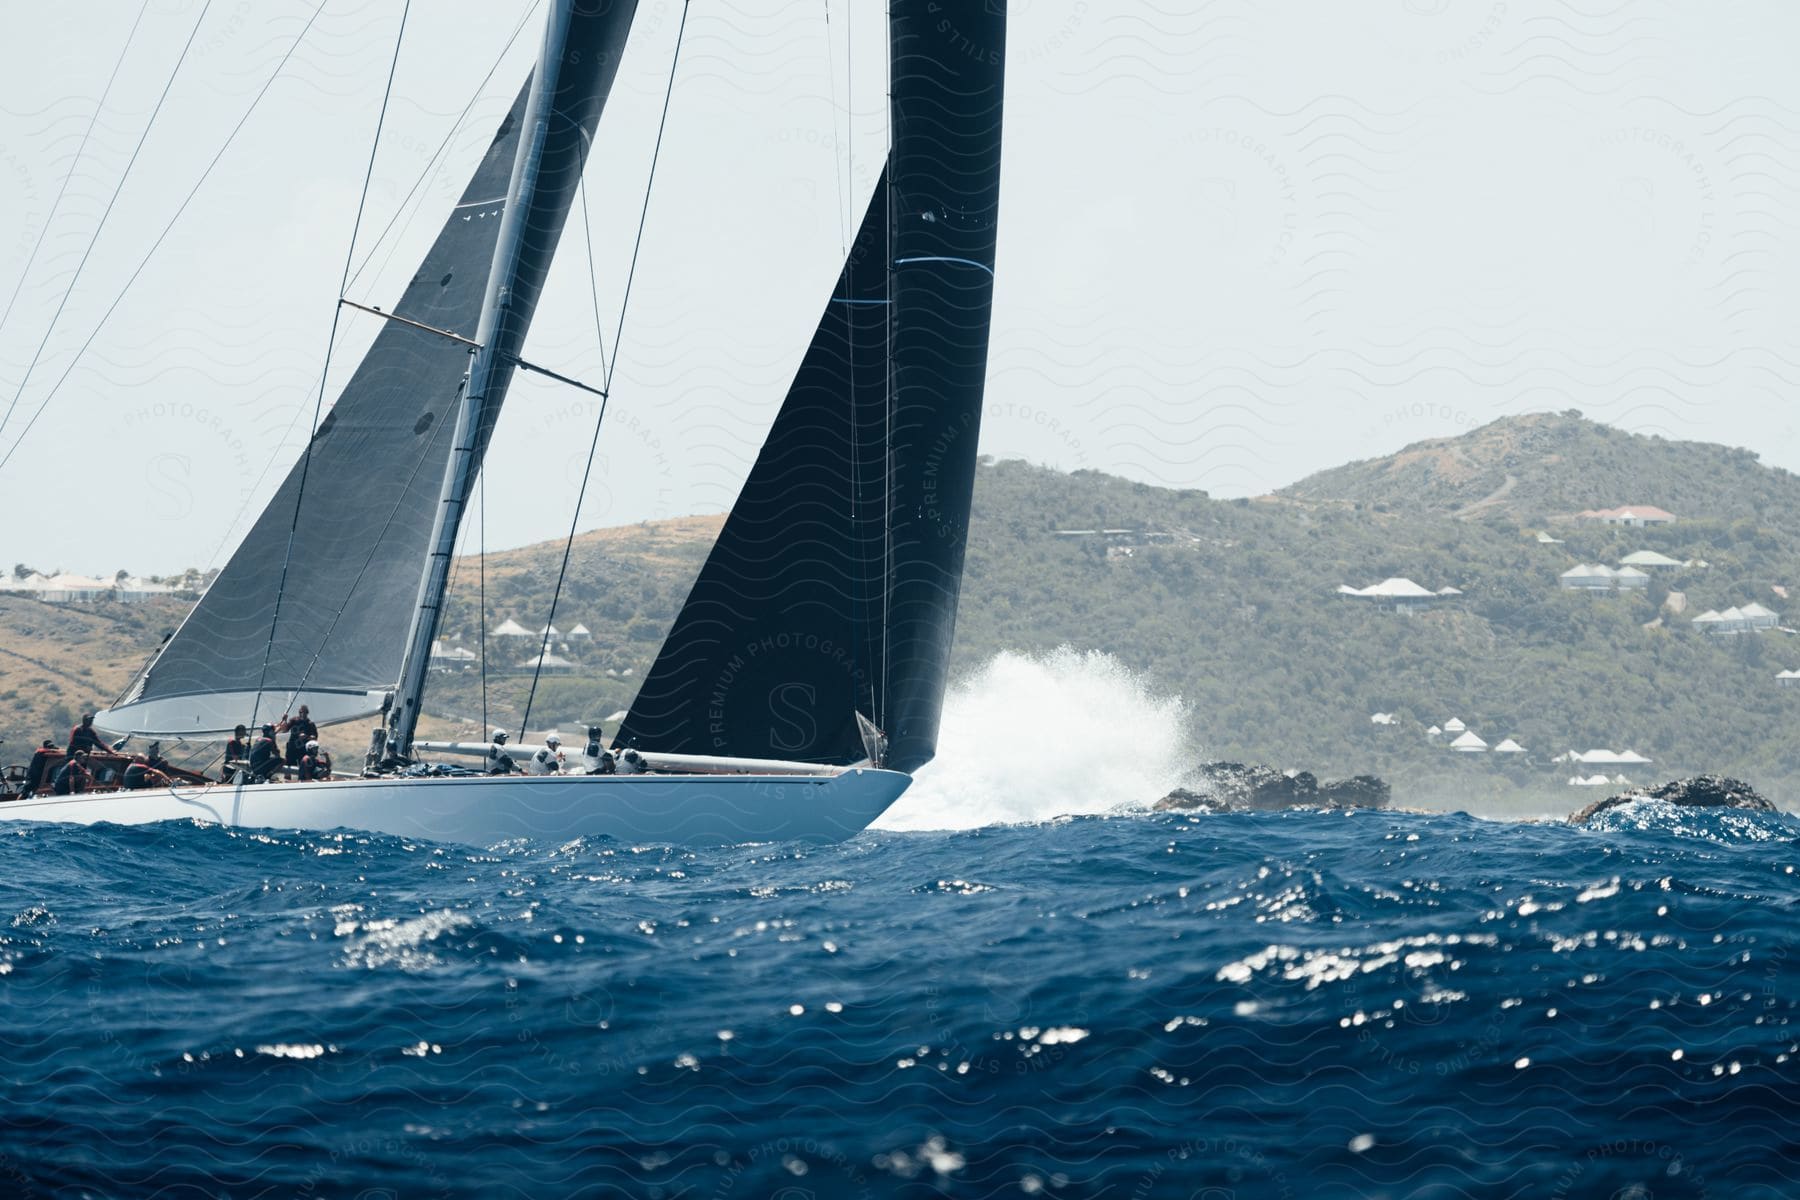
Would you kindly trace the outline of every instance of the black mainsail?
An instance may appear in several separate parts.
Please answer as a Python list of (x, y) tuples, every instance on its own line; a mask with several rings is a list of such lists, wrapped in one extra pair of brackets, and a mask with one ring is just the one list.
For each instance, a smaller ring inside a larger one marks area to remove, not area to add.
[[(393, 314), (495, 347), (473, 440), (456, 441), (472, 355), (466, 345), (396, 321), (384, 327), (298, 462), (203, 598), (145, 671), (98, 723), (107, 730), (161, 736), (218, 737), (254, 717), (270, 720), (304, 702), (320, 724), (377, 713), (400, 678), (421, 588), (421, 571), (442, 531), (447, 469), (459, 447), (471, 479), (478, 466), (572, 198), (635, 8), (635, 0), (560, 0), (553, 7), (538, 70), (522, 91)], [(521, 171), (529, 174), (530, 212), (522, 223), (508, 223), (509, 199), (521, 192)]]
[(965, 548), (987, 357), (999, 193), (1005, 22), (1004, 4), (987, 0), (952, 7), (929, 0), (894, 0), (889, 9), (892, 150), (864, 222), (783, 407), (710, 556), (620, 729), (618, 743), (667, 752), (849, 764), (870, 756), (858, 713), (886, 734), (885, 765), (911, 772), (935, 754)]

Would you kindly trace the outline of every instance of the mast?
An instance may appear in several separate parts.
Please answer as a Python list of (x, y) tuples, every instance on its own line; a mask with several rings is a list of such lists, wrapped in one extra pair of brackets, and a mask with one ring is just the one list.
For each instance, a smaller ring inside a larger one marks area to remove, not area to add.
[(390, 718), (389, 749), (394, 756), (408, 756), (417, 725), (431, 645), (438, 631), (453, 553), (463, 516), (567, 217), (578, 190), (595, 127), (614, 78), (637, 0), (553, 0), (527, 104), (476, 336), (458, 405), (451, 453), (444, 472), (439, 503)]

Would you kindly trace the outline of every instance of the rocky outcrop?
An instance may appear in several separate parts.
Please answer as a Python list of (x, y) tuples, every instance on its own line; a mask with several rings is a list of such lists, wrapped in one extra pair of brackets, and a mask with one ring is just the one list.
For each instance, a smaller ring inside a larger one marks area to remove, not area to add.
[(1208, 809), (1269, 811), (1301, 807), (1349, 808), (1354, 807), (1386, 808), (1391, 798), (1391, 787), (1383, 780), (1366, 774), (1343, 780), (1320, 782), (1312, 772), (1301, 771), (1290, 774), (1265, 765), (1230, 762), (1211, 762), (1197, 769), (1191, 786), (1177, 788), (1156, 803), (1156, 810)]
[(1582, 824), (1602, 811), (1638, 800), (1658, 800), (1681, 806), (1734, 808), (1758, 811), (1777, 811), (1775, 805), (1742, 780), (1712, 775), (1703, 775), (1669, 782), (1650, 789), (1638, 789), (1618, 794), (1591, 804), (1572, 814), (1568, 819), (1569, 824)]

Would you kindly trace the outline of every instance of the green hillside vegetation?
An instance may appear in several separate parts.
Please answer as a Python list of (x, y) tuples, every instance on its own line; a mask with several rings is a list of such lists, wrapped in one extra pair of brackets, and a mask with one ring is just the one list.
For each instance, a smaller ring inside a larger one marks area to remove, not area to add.
[[(1065, 474), (1017, 462), (982, 464), (953, 667), (967, 674), (1002, 650), (1102, 649), (1142, 674), (1150, 688), (1188, 700), (1196, 753), (1311, 769), (1322, 775), (1378, 774), (1394, 782), (1396, 803), (1518, 813), (1566, 813), (1599, 791), (1567, 787), (1569, 775), (1623, 769), (1551, 763), (1566, 749), (1635, 749), (1656, 763), (1622, 770), (1637, 783), (1710, 770), (1747, 778), (1782, 803), (1800, 795), (1800, 688), (1776, 687), (1775, 672), (1800, 665), (1800, 647), (1788, 633), (1706, 638), (1689, 624), (1693, 614), (1757, 601), (1791, 618), (1781, 589), (1800, 583), (1800, 479), (1722, 447), (1637, 437), (1568, 415), (1510, 418), (1465, 435), (1315, 475), (1272, 497), (1226, 501), (1088, 472)], [(532, 705), (531, 728), (573, 728), (628, 706), (722, 521), (706, 516), (597, 531), (578, 537), (555, 620), (574, 673), (544, 676)], [(0, 662), (0, 732), (21, 745), (87, 684), (107, 699), (175, 621), (158, 607), (65, 609), (8, 598), (0, 648), (58, 664), (60, 684), (20, 688), (16, 659)], [(482, 575), (470, 559), (456, 566), (445, 640), (468, 647), (508, 617), (533, 630), (544, 626), (562, 549), (560, 541), (488, 556), (484, 623), (477, 618)], [(531, 677), (519, 666), (535, 652), (535, 638), (489, 639), (486, 714), (478, 670), (433, 675), (427, 735), (475, 735), (485, 722), (518, 727)], [(1643, 548), (1710, 565), (1655, 575), (1645, 592), (1595, 595), (1559, 590), (1556, 576), (1578, 562), (1610, 563)], [(1465, 593), (1412, 616), (1336, 594), (1393, 576)], [(1584, 508), (1655, 504), (1682, 517), (1671, 526), (1636, 530), (1555, 519)], [(1458, 716), (1491, 744), (1512, 736), (1529, 755), (1453, 754), (1424, 730)], [(17, 635), (20, 608), (55, 613), (38, 621), (26, 651)], [(114, 649), (84, 677), (65, 665), (104, 645)], [(1060, 731), (1047, 752), (1063, 753), (1081, 731)], [(1063, 534), (1058, 530), (1132, 529), (1131, 535)], [(1533, 534), (1548, 526), (1564, 544), (1542, 545)], [(590, 627), (591, 642), (566, 637), (576, 622)], [(1022, 713), (1018, 737), (1043, 737)], [(1394, 726), (1370, 724), (1376, 711), (1396, 714)]]

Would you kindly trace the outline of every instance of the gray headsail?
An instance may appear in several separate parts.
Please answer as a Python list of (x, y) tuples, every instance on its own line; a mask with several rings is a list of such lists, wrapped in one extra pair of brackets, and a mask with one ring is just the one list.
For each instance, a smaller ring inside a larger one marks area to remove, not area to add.
[[(399, 679), (424, 567), (431, 552), (471, 354), (467, 347), (428, 331), (389, 321), (314, 435), (308, 456), (294, 468), (202, 600), (141, 676), (96, 723), (111, 731), (192, 737), (225, 736), (237, 722), (272, 719), (304, 702), (320, 724), (377, 713)], [(521, 160), (551, 151), (559, 187), (573, 190), (636, 3), (561, 0), (551, 15), (581, 67), (559, 85), (586, 88), (579, 121), (544, 140), (544, 126), (527, 122), (535, 85), (528, 81), (393, 314), (472, 339), (487, 333), (491, 277)], [(507, 352), (517, 353), (567, 208), (566, 199), (552, 229), (534, 221), (524, 241), (525, 266), (510, 279), (508, 297), (519, 322)], [(505, 388), (491, 389), (482, 447)]]
[(782, 409), (708, 560), (619, 731), (619, 743), (664, 751), (846, 763), (872, 756), (860, 714), (886, 735), (885, 764), (911, 771), (934, 755), (963, 564), (986, 366), (998, 208), (1005, 22), (1004, 4), (894, 0), (890, 7), (892, 153), (858, 236)]

